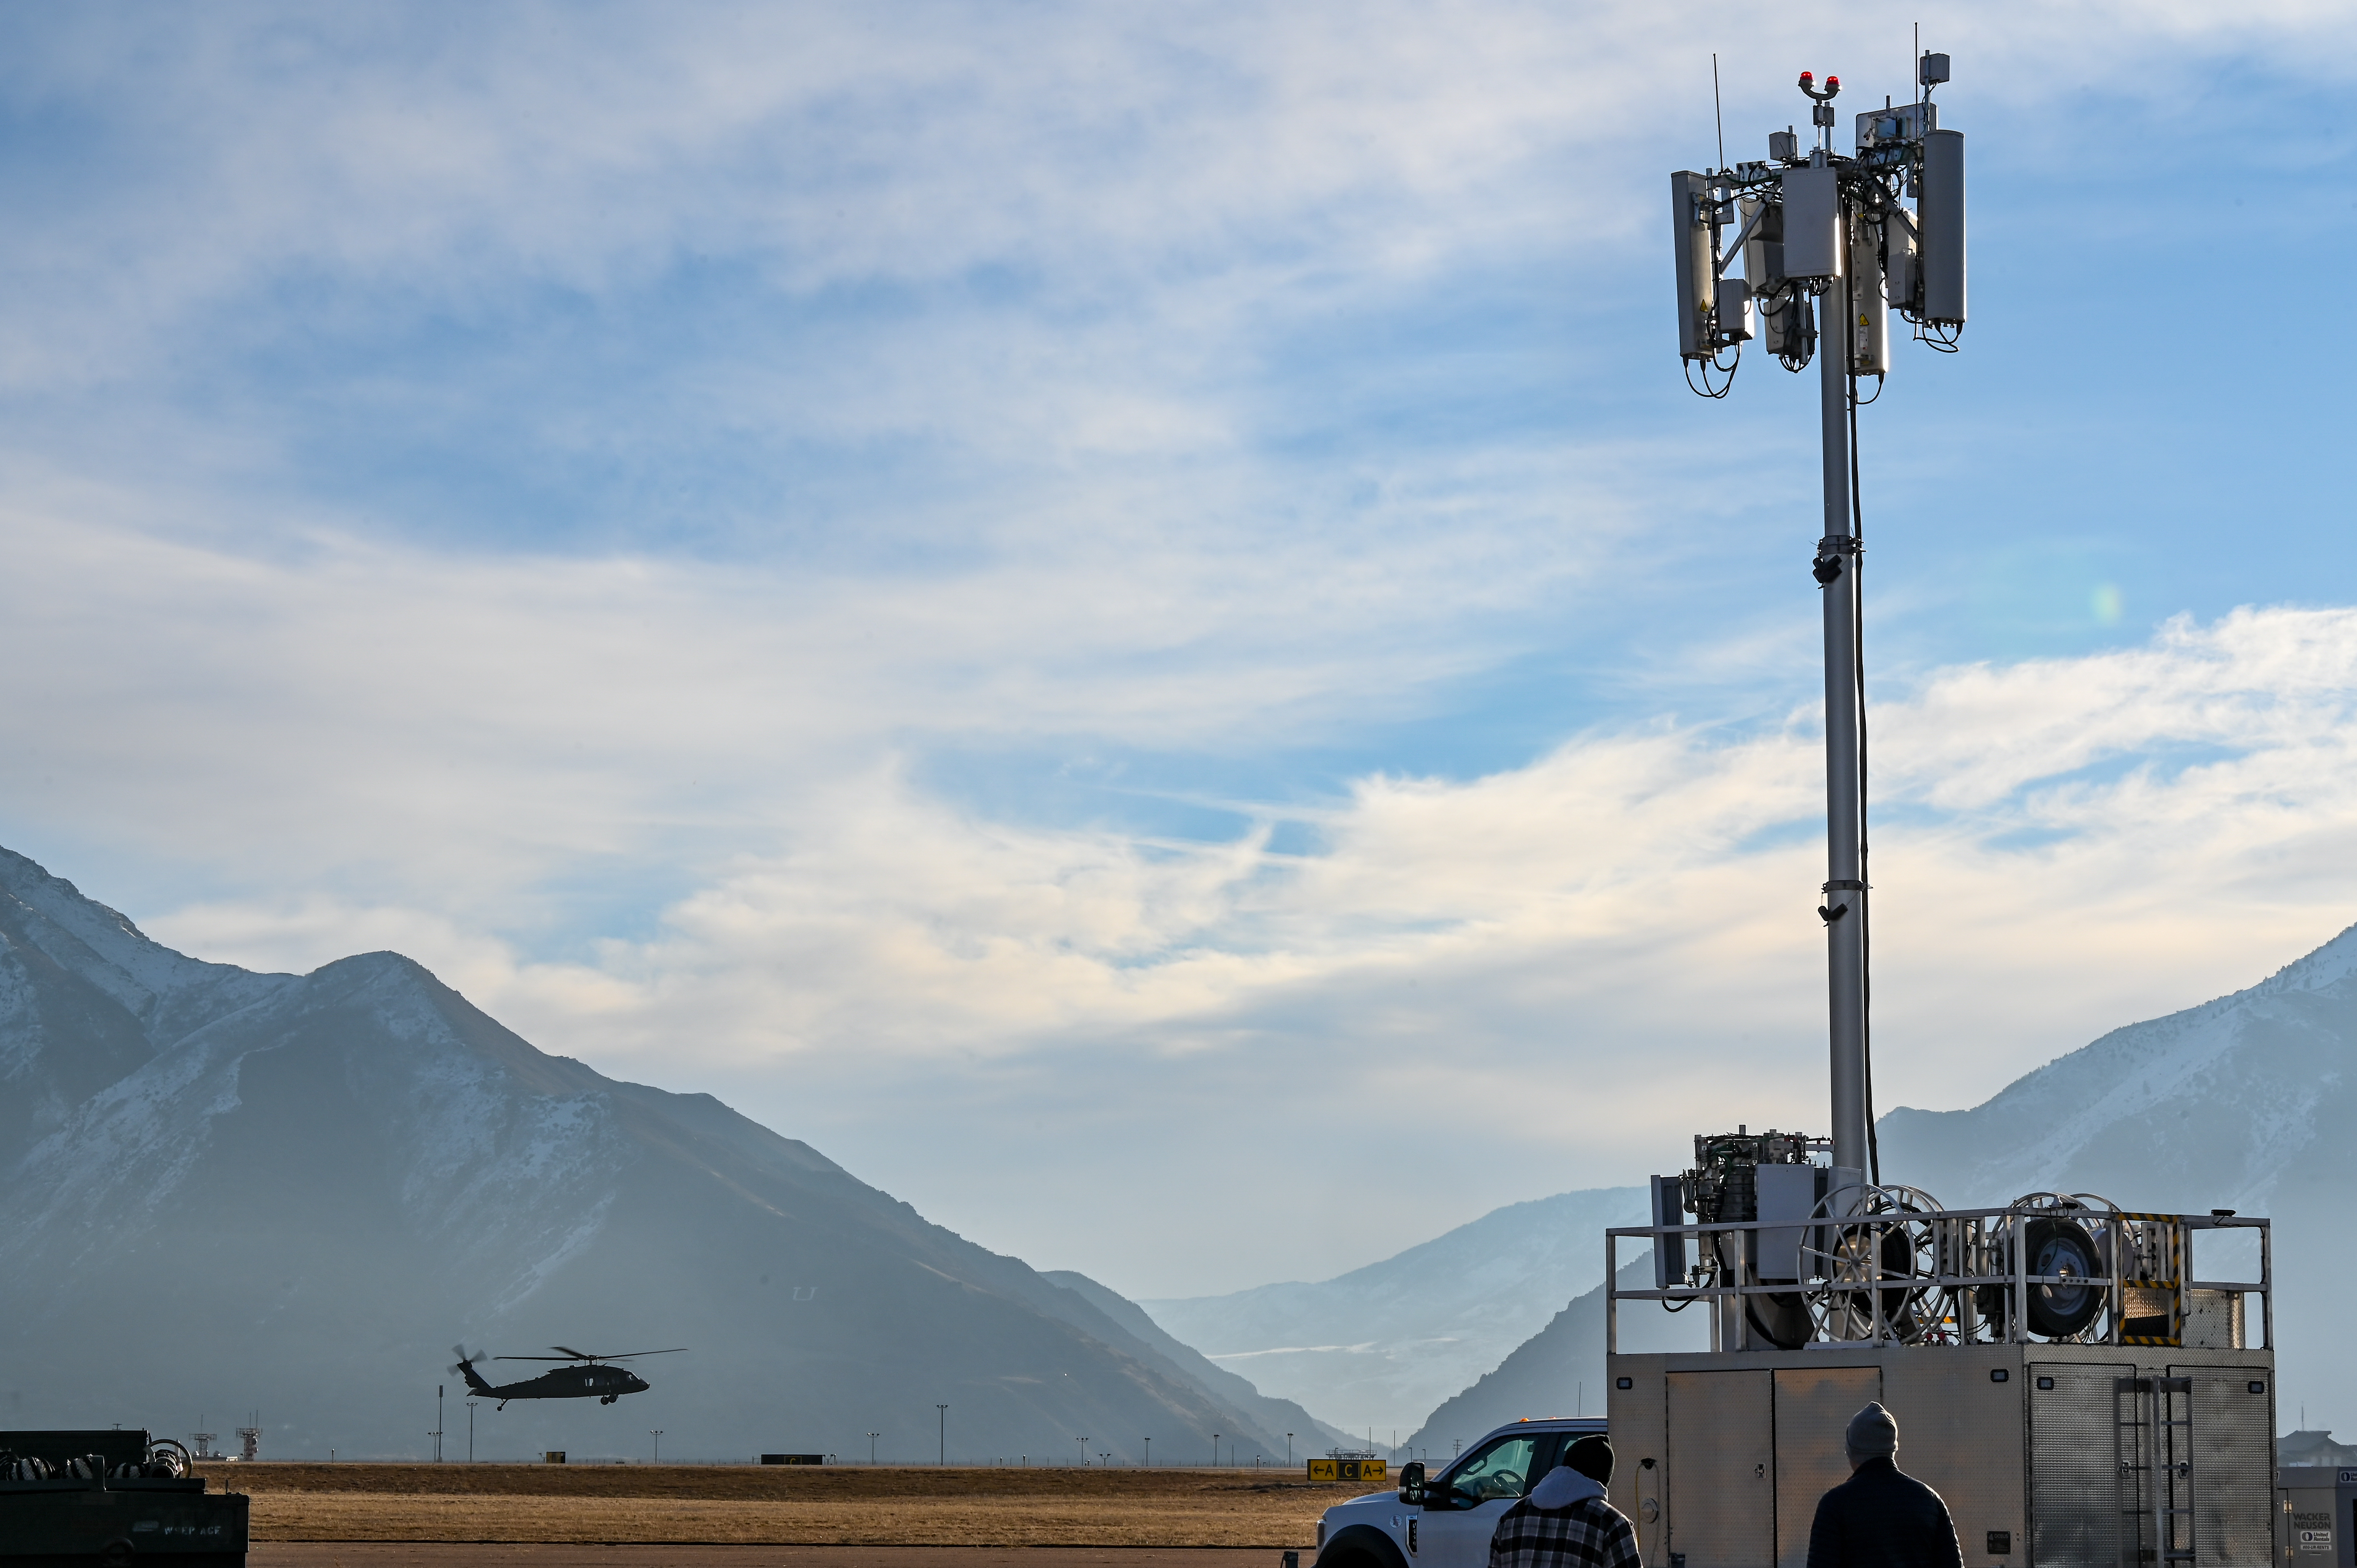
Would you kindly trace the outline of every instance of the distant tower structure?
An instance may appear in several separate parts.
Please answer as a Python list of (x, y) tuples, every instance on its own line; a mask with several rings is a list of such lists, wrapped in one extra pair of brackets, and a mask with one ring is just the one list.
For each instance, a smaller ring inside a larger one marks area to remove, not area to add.
[(249, 1419), (256, 1423), (236, 1428), (236, 1434), (241, 1443), (240, 1459), (250, 1462), (258, 1459), (259, 1440), (263, 1431), (258, 1424), (258, 1412), (253, 1412)]
[[(213, 1446), (219, 1434), (213, 1432), (200, 1431), (190, 1434), (196, 1449), (194, 1456), (199, 1460), (220, 1459), (223, 1456), (214, 1451)], [(200, 1425), (203, 1418), (200, 1413)]]

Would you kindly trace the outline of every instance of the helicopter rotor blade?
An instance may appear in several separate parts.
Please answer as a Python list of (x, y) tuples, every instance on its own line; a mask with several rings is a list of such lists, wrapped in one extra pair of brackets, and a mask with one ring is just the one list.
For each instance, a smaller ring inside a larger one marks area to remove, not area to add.
[(607, 1362), (651, 1355), (684, 1352), (690, 1348), (673, 1348), (663, 1349), (616, 1354), (586, 1353), (571, 1350), (564, 1347), (550, 1347), (565, 1354), (551, 1356), (501, 1356), (491, 1359), (535, 1361)]

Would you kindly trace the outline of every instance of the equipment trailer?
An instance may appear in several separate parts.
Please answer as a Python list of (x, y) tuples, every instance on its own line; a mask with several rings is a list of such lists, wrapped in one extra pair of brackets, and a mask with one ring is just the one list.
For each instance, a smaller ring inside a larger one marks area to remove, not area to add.
[(206, 1480), (192, 1474), (187, 1449), (168, 1439), (152, 1443), (145, 1431), (0, 1432), (0, 1568), (113, 1568), (151, 1560), (170, 1568), (242, 1568), (248, 1549), (249, 1499), (242, 1494), (208, 1492)]

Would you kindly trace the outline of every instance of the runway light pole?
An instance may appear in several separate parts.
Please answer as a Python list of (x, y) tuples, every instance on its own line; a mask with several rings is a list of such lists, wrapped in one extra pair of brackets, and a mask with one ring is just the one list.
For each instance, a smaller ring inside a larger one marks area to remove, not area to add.
[(1083, 1467), (1087, 1466), (1088, 1462), (1087, 1454), (1088, 1455), (1087, 1444), (1089, 1441), (1088, 1437), (1083, 1436), (1074, 1439), (1082, 1447)]
[(940, 1450), (938, 1462), (941, 1466), (945, 1466), (946, 1440), (945, 1436), (947, 1403), (937, 1403), (937, 1410), (940, 1413)]
[(1290, 1462), (1291, 1444), (1295, 1434), (1289, 1432), (1286, 1434), (1287, 1443), (1286, 1455), (1286, 1466), (1289, 1470)]
[(474, 1412), (478, 1402), (470, 1400), (466, 1402), (468, 1415), (468, 1446), (469, 1466), (475, 1462), (473, 1451), (474, 1427)]
[(1145, 1467), (1151, 1467), (1150, 1447), (1151, 1440), (1150, 1436), (1144, 1439), (1145, 1450)]
[(650, 1435), (653, 1440), (653, 1463), (660, 1465), (660, 1438), (662, 1434), (662, 1429), (652, 1429)]
[(869, 1436), (871, 1441), (871, 1467), (877, 1464), (876, 1448), (876, 1441), (881, 1434), (873, 1431), (865, 1434)]

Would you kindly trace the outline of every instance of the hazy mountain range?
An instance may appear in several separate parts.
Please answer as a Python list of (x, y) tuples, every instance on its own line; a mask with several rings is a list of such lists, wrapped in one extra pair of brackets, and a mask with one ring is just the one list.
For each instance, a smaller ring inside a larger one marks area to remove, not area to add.
[(1372, 1426), (1382, 1444), (1418, 1424), (1434, 1406), (1490, 1371), (1578, 1295), (1602, 1281), (1604, 1228), (1645, 1223), (1644, 1188), (1630, 1187), (1571, 1192), (1510, 1205), (1378, 1262), (1323, 1282), (1275, 1283), (1220, 1296), (1143, 1301), (1157, 1322), (1222, 1365), (1245, 1373), (1258, 1388), (1298, 1402), (1363, 1439)]
[[(2334, 1305), (2357, 1287), (2357, 1262), (2343, 1245), (2348, 1198), (2357, 1192), (2357, 1147), (2345, 1130), (2357, 1124), (2357, 927), (2251, 988), (2185, 1011), (2123, 1027), (2017, 1080), (1980, 1107), (1951, 1112), (1896, 1108), (1878, 1123), (1884, 1179), (1921, 1187), (1953, 1208), (1994, 1207), (2036, 1190), (2094, 1193), (2134, 1209), (2201, 1213), (2220, 1207), (2274, 1219), (2282, 1418), (2357, 1423), (2357, 1371), (2341, 1353)], [(1577, 1298), (1491, 1372), (1438, 1406), (1409, 1442), (1445, 1454), (1445, 1444), (1527, 1414), (1567, 1412), (1603, 1377), (1603, 1299), (1600, 1288)], [(2246, 1232), (2197, 1236), (2196, 1277), (2255, 1279), (2257, 1249)], [(1623, 1315), (1623, 1344), (1635, 1350), (1706, 1344), (1707, 1323), (1663, 1321), (1656, 1311)], [(1624, 1266), (1625, 1277), (1650, 1271), (1649, 1260)]]
[[(1134, 1460), (1150, 1435), (1173, 1457), (1208, 1450), (1214, 1431), (1276, 1458), (1290, 1430), (1322, 1445), (1337, 1434), (1173, 1344), (1120, 1299), (1076, 1275), (1060, 1283), (941, 1229), (822, 1156), (713, 1101), (619, 1082), (533, 1047), (405, 958), (384, 952), (343, 960), (304, 976), (261, 974), (182, 957), (22, 856), (0, 853), (0, 1426), (135, 1425), (187, 1434), (203, 1412), (222, 1432), (259, 1410), (267, 1455), (423, 1453), (454, 1340), (487, 1341), (493, 1350), (692, 1348), (639, 1365), (654, 1388), (611, 1408), (581, 1399), (475, 1412), (479, 1455), (643, 1453), (650, 1427), (680, 1456), (742, 1456), (767, 1449), (837, 1453), (933, 1459), (945, 1421), (951, 1459), (1075, 1457), (1080, 1445)], [(466, 1413), (453, 1400), (447, 1452), (464, 1452)], [(539, 1365), (489, 1363), (495, 1380), (533, 1373)]]
[[(261, 974), (180, 956), (19, 855), (0, 858), (0, 1425), (233, 1426), (259, 1409), (268, 1454), (422, 1453), (454, 1339), (525, 1354), (552, 1344), (694, 1348), (643, 1366), (655, 1389), (612, 1408), (584, 1401), (476, 1412), (477, 1453), (631, 1454), (660, 1425), (667, 1455), (724, 1456), (789, 1448), (891, 1458), (932, 1458), (945, 1403), (951, 1458), (1076, 1457), (1081, 1445), (1134, 1461), (1144, 1435), (1174, 1460), (1221, 1434), (1273, 1457), (1395, 1427), (1435, 1456), (1504, 1420), (1577, 1410), (1602, 1380), (1601, 1229), (1642, 1221), (1641, 1188), (1599, 1188), (1515, 1204), (1338, 1279), (1138, 1305), (1080, 1274), (1044, 1273), (959, 1239), (822, 1156), (703, 1097), (619, 1082), (529, 1045), (398, 954), (365, 954), (302, 976)], [(2348, 932), (2248, 991), (2109, 1034), (1964, 1112), (1893, 1111), (1879, 1122), (1884, 1174), (1968, 1207), (2046, 1188), (2096, 1192), (2137, 1208), (2234, 1208), (2275, 1217), (2285, 1417), (2303, 1403), (2319, 1426), (2357, 1404), (2329, 1313), (2357, 1271), (2337, 1242), (2357, 1154), (2341, 1132), (2357, 1111), (2357, 932)], [(1701, 1337), (1697, 1322), (1623, 1326), (1643, 1348)], [(2205, 1277), (2251, 1266), (2224, 1251), (2196, 1264)], [(462, 1453), (466, 1420), (454, 1401), (444, 1422)]]
[[(1885, 1178), (1918, 1184), (1952, 1207), (1987, 1206), (2038, 1189), (2095, 1193), (2135, 1209), (2198, 1212), (2223, 1207), (2273, 1219), (2282, 1415), (2287, 1422), (2304, 1401), (2313, 1421), (2357, 1424), (2357, 1368), (2344, 1353), (2336, 1305), (2357, 1285), (2357, 1260), (2345, 1245), (2350, 1198), (2357, 1194), (2357, 927), (2250, 988), (2179, 1013), (2125, 1026), (2018, 1079), (1980, 1107), (1951, 1112), (1895, 1109), (1878, 1123)], [(2195, 1271), (2200, 1277), (2252, 1277), (2255, 1248), (2215, 1232), (2197, 1239)]]

